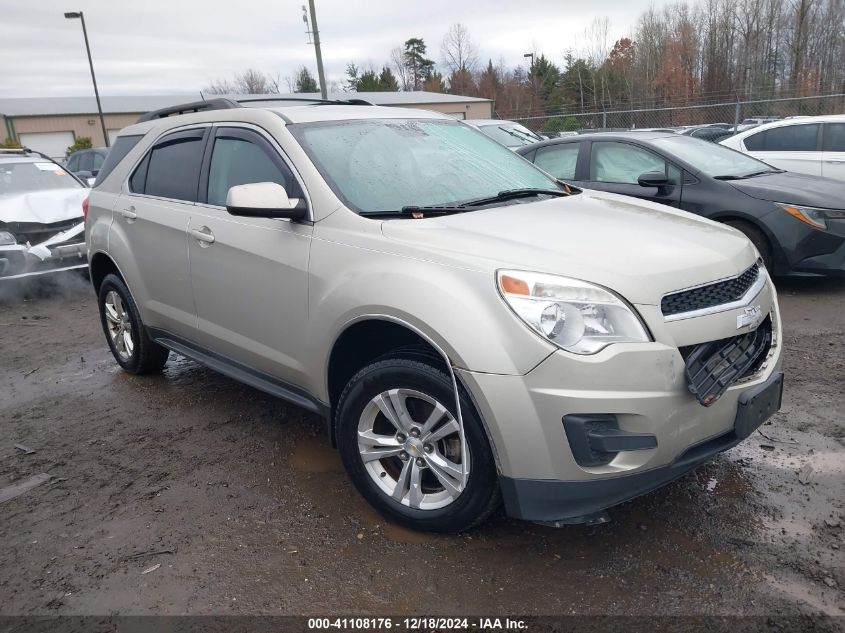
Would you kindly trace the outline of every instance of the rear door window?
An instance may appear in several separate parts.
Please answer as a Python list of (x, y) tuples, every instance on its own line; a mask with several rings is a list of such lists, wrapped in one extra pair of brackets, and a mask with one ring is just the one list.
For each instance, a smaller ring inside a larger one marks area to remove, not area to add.
[(779, 152), (802, 151), (816, 151), (819, 128), (819, 124), (798, 124), (794, 125), (787, 125), (762, 131), (745, 139), (744, 144), (749, 151), (775, 151)]
[(578, 156), (580, 149), (580, 143), (575, 142), (555, 145), (538, 149), (534, 161), (535, 165), (555, 177), (564, 180), (574, 180), (576, 173), (576, 168)]
[(845, 123), (824, 123), (823, 151), (831, 152), (845, 152)]
[(164, 137), (152, 148), (147, 159), (139, 166), (139, 170), (144, 167), (146, 172), (143, 184), (140, 178), (131, 180), (132, 191), (142, 193), (135, 188), (143, 186), (143, 193), (147, 195), (191, 202), (196, 201), (198, 182), (204, 146), (205, 128), (172, 133)]

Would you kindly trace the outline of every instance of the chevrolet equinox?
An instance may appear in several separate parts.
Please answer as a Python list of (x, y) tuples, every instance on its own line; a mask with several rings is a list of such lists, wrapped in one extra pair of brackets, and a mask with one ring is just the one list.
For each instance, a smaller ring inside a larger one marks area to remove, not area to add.
[(353, 482), (367, 500), (389, 518), (423, 531), (460, 531), (478, 524), (503, 504), (508, 516), (555, 524), (605, 521), (609, 507), (659, 487), (744, 439), (779, 408), (782, 394), (781, 330), (774, 286), (753, 245), (737, 230), (684, 212), (610, 193), (577, 189), (559, 182), (469, 125), (434, 112), (373, 106), (360, 101), (265, 104), (256, 108), (221, 99), (151, 112), (121, 132), (84, 206), (90, 269), (106, 339), (119, 366), (134, 375), (161, 371), (171, 350), (319, 415)]

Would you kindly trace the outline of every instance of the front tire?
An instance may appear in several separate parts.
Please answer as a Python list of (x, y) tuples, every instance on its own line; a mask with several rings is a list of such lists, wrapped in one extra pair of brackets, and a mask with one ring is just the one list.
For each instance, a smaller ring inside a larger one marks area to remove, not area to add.
[(483, 522), (501, 504), (494, 458), (481, 423), (468, 397), (461, 391), (460, 402), (466, 441), (461, 442), (455, 407), (451, 377), (433, 362), (400, 357), (385, 357), (360, 370), (348, 383), (339, 400), (337, 409), (338, 443), (344, 464), (355, 486), (372, 505), (388, 518), (414, 529), (435, 532), (457, 532), (469, 529)]
[(114, 357), (120, 366), (126, 371), (133, 374), (155, 373), (162, 370), (168, 358), (168, 350), (151, 340), (147, 334), (136, 305), (127, 287), (121, 278), (114, 274), (109, 274), (104, 279), (99, 289), (98, 300), (101, 322), (108, 343)]

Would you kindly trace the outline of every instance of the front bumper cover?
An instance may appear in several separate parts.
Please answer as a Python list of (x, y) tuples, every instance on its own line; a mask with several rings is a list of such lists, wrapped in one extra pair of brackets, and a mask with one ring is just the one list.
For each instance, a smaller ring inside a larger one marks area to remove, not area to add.
[(692, 445), (668, 465), (628, 475), (620, 475), (599, 479), (571, 481), (513, 478), (501, 475), (500, 484), (507, 514), (513, 518), (542, 522), (578, 523), (587, 522), (608, 508), (650, 492), (678, 478), (720, 453), (733, 447), (746, 438), (780, 407), (783, 384), (783, 373), (778, 371), (772, 373), (767, 380), (741, 393), (733, 430)]
[(35, 245), (25, 244), (0, 245), (0, 281), (28, 278), (68, 270), (87, 268), (87, 249), (84, 239), (84, 221), (49, 238)]

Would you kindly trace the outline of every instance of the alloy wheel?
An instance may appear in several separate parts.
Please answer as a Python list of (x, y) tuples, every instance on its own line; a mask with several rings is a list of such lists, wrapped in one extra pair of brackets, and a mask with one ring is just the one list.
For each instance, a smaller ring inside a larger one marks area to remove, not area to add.
[(359, 453), (369, 476), (383, 492), (397, 502), (415, 509), (430, 510), (444, 507), (454, 502), (465, 488), (470, 468), (469, 456), (464, 449), (459, 424), (445, 406), (427, 394), (409, 389), (390, 389), (375, 396), (364, 408), (359, 421), (357, 433)]

